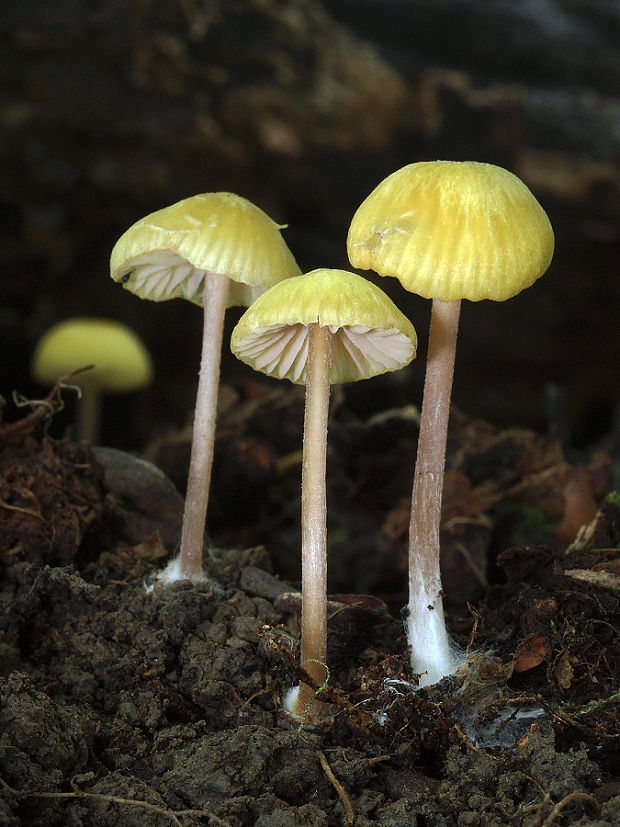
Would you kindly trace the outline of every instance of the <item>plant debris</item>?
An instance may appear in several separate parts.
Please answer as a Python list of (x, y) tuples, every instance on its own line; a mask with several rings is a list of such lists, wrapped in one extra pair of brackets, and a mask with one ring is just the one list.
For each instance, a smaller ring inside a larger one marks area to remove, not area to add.
[[(216, 447), (220, 457), (239, 451), (237, 470), (256, 463), (271, 476), (243, 494), (259, 501), (247, 513), (237, 505), (234, 523), (223, 506), (229, 487), (215, 486), (220, 515), (205, 559), (210, 587), (144, 588), (178, 538), (180, 498), (161, 472), (140, 460), (47, 440), (39, 408), (0, 435), (0, 517), (2, 532), (0, 727), (0, 812), (6, 825), (169, 825), (339, 825), (409, 827), (412, 823), (485, 825), (615, 824), (620, 796), (615, 770), (620, 746), (617, 631), (620, 500), (610, 489), (606, 461), (599, 455), (575, 469), (557, 447), (526, 431), (501, 431), (457, 416), (451, 433), (443, 535), (453, 577), (471, 575), (450, 605), (449, 629), (469, 654), (464, 670), (434, 687), (416, 691), (398, 610), (403, 594), (397, 488), (408, 490), (402, 456), (414, 456), (416, 419), (394, 412), (364, 424), (338, 406), (331, 429), (331, 517), (337, 539), (331, 551), (339, 591), (330, 596), (328, 682), (321, 697), (335, 708), (332, 722), (303, 730), (282, 711), (281, 695), (304, 675), (298, 663), (299, 605), (294, 576), (289, 583), (278, 566), (285, 554), (296, 558), (293, 525), (298, 497), (298, 466), (289, 459), (298, 447), (299, 393), (284, 395), (255, 383), (228, 396)], [(184, 442), (173, 437), (156, 450), (174, 468)], [(337, 556), (347, 546), (347, 578)], [(241, 449), (249, 439), (262, 446), (259, 452)], [(235, 536), (252, 544), (220, 542)]]

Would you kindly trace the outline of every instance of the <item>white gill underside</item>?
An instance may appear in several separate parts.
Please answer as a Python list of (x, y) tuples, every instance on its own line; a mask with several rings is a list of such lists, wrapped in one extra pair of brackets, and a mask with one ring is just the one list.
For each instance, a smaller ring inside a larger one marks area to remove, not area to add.
[(135, 257), (127, 263), (127, 270), (130, 274), (126, 284), (129, 290), (142, 298), (158, 301), (181, 297), (194, 301), (201, 301), (205, 274), (205, 270), (197, 270), (188, 261), (171, 251), (159, 251)]
[[(356, 380), (397, 369), (407, 363), (411, 358), (413, 347), (410, 339), (395, 329), (374, 329), (356, 325), (339, 327), (329, 326), (333, 335), (331, 382), (336, 383)], [(279, 378), (286, 378), (297, 383), (305, 383), (308, 352), (308, 326), (300, 324), (289, 326), (275, 325), (262, 328), (254, 333), (249, 334), (236, 344), (235, 351), (238, 357), (260, 371)]]
[[(167, 250), (149, 252), (127, 261), (126, 271), (130, 275), (125, 284), (127, 289), (142, 298), (154, 301), (161, 301), (177, 298), (183, 298), (198, 304), (203, 304), (204, 282), (206, 271), (198, 269), (176, 253)], [(229, 300), (229, 305), (238, 303), (249, 304), (262, 292), (261, 288), (253, 288), (242, 283), (231, 282)]]

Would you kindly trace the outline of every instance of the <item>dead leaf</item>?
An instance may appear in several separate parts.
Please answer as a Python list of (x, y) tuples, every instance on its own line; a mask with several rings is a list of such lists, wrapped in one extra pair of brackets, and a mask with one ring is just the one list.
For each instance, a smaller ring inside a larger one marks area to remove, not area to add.
[(487, 480), (476, 486), (472, 486), (471, 481), (462, 471), (452, 468), (445, 471), (442, 504), (442, 523), (447, 524), (454, 520), (466, 518), (477, 518), (502, 498), (502, 494), (497, 483), (492, 480)]
[(551, 645), (546, 637), (542, 636), (536, 636), (525, 640), (520, 646), (514, 664), (514, 672), (523, 672), (532, 669), (541, 664), (551, 651)]
[(565, 575), (579, 581), (584, 582), (592, 586), (616, 591), (620, 591), (620, 576), (611, 571), (582, 569), (571, 569), (564, 572)]
[(128, 579), (139, 579), (145, 576), (157, 562), (168, 556), (169, 552), (162, 543), (159, 532), (155, 531), (147, 540), (132, 547), (121, 547), (113, 552), (104, 552), (101, 556), (101, 564), (108, 569), (115, 567), (124, 572)]
[(565, 546), (572, 543), (581, 527), (590, 523), (597, 514), (597, 504), (593, 492), (589, 473), (585, 467), (581, 466), (569, 471), (563, 490), (564, 502), (564, 507), (562, 520), (555, 532), (556, 539)]

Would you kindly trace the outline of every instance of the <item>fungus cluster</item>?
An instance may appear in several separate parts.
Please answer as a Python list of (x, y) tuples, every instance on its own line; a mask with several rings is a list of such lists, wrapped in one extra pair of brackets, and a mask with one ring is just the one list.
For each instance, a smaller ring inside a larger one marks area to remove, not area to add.
[[(156, 302), (180, 296), (204, 307), (204, 335), (180, 553), (161, 575), (165, 583), (178, 579), (203, 580), (202, 553), (213, 448), (223, 322), (227, 305), (249, 305), (231, 334), (231, 351), (240, 359), (265, 374), (306, 386), (302, 471), (301, 524), (302, 591), (301, 664), (309, 679), (289, 694), (284, 704), (294, 716), (304, 721), (311, 707), (314, 721), (326, 716), (324, 705), (314, 701), (317, 688), (324, 684), (327, 652), (327, 613), (326, 448), (331, 384), (361, 380), (406, 366), (416, 355), (417, 339), (412, 324), (379, 288), (360, 276), (343, 270), (317, 269), (303, 275), (282, 239), (279, 226), (250, 202), (228, 192), (197, 195), (154, 213), (133, 225), (118, 241), (111, 256), (111, 277), (139, 296)], [(510, 172), (488, 164), (442, 161), (412, 164), (390, 175), (372, 192), (355, 213), (346, 242), (351, 265), (398, 278), (406, 289), (433, 300), (423, 401), (413, 487), (409, 542), (409, 596), (407, 630), (412, 669), (427, 686), (454, 672), (462, 660), (449, 643), (443, 612), (439, 557), (439, 529), (449, 407), (461, 300), (505, 300), (531, 285), (548, 267), (553, 251), (553, 233), (546, 214), (524, 184)]]

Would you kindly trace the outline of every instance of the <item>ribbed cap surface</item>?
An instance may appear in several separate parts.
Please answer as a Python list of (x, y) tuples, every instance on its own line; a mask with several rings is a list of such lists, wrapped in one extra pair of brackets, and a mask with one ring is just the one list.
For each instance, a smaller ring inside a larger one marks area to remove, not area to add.
[(264, 289), (283, 279), (300, 274), (300, 270), (280, 233), (282, 227), (249, 201), (232, 193), (219, 192), (195, 195), (149, 215), (135, 223), (120, 237), (112, 251), (110, 265), (111, 277), (142, 298), (158, 301), (181, 297), (202, 305), (205, 272), (219, 273), (233, 280), (229, 290), (228, 306), (247, 305)]
[(484, 299), (503, 300), (511, 297), (528, 287), (548, 269), (553, 254), (554, 236), (548, 217), (536, 199), (522, 181), (510, 172), (494, 165), (472, 162), (435, 161), (411, 164), (393, 173), (377, 186), (356, 211), (347, 238), (348, 257), (355, 268), (375, 270), (380, 275), (397, 277), (406, 289), (424, 297), (450, 301), (463, 298), (475, 301)]
[(301, 276), (280, 282), (258, 298), (242, 316), (232, 333), (231, 350), (240, 359), (259, 371), (300, 384), (305, 384), (308, 347), (308, 327), (313, 324), (330, 327), (334, 336), (332, 343), (332, 364), (330, 382), (337, 383), (359, 380), (403, 367), (415, 357), (417, 342), (415, 330), (410, 322), (378, 287), (358, 275), (342, 270), (318, 269)]

